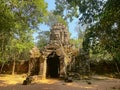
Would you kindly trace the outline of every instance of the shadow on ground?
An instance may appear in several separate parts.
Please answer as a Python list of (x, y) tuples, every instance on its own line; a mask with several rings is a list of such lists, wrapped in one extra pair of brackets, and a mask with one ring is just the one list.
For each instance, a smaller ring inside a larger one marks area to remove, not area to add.
[[(98, 76), (100, 77), (95, 77), (90, 80), (83, 80), (75, 81), (71, 83), (66, 83), (62, 80), (55, 79), (39, 80), (36, 81), (29, 85), (22, 85), (22, 83), (25, 78), (24, 78), (20, 76), (7, 76), (3, 77), (0, 77), (0, 90), (120, 90), (120, 79), (117, 79), (105, 77)], [(88, 83), (89, 82), (91, 83)]]

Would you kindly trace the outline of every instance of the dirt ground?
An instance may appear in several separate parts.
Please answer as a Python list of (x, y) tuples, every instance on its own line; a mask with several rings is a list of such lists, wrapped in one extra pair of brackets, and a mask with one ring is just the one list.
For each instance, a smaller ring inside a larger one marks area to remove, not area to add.
[(15, 76), (7, 75), (0, 75), (0, 90), (120, 90), (120, 79), (111, 78), (103, 76), (94, 76), (89, 80), (80, 80), (74, 81), (70, 83), (66, 83), (62, 80), (54, 79), (38, 80), (34, 81), (32, 84), (28, 85), (22, 85), (23, 80), (25, 80), (25, 75), (13, 75)]

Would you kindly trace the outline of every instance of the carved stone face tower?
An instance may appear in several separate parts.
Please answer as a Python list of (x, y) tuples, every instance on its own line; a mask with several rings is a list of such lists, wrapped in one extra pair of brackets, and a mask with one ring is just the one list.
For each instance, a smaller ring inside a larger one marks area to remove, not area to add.
[(71, 52), (65, 52), (68, 50), (65, 50), (65, 47), (69, 48), (70, 44), (69, 46), (69, 33), (66, 27), (62, 23), (58, 23), (52, 26), (54, 27), (51, 28), (50, 35), (50, 40), (48, 45), (44, 47), (45, 48), (41, 50), (40, 65), (40, 69), (39, 74), (42, 75), (43, 78), (50, 77), (54, 78), (63, 76), (65, 75), (66, 67), (67, 63), (70, 62), (70, 58), (69, 57), (71, 56), (66, 55)]
[(65, 27), (66, 26), (61, 23), (58, 23), (54, 25), (51, 30), (50, 39), (50, 43), (57, 42), (63, 44), (68, 44), (69, 42), (69, 34), (68, 29)]

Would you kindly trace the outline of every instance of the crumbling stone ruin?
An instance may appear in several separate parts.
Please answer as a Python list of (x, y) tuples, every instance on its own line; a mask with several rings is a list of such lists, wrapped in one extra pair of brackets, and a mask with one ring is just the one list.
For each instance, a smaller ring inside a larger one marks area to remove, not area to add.
[[(60, 78), (65, 78), (65, 80), (70, 81), (72, 81), (72, 74), (70, 74), (73, 70), (73, 72), (77, 69), (76, 65), (80, 65), (78, 66), (81, 67), (86, 65), (82, 65), (76, 64), (79, 59), (80, 58), (77, 58), (77, 62), (75, 59), (77, 55), (78, 52), (77, 51), (74, 47), (74, 46), (69, 43), (70, 36), (67, 28), (61, 23), (56, 23), (51, 29), (50, 34), (50, 38), (49, 43), (45, 46), (40, 51), (35, 47), (32, 49), (31, 54), (31, 60), (29, 62), (29, 76), (32, 76), (37, 75), (43, 79), (48, 78), (57, 78), (62, 77)], [(71, 79), (69, 80), (66, 79)], [(81, 68), (77, 68), (79, 69)], [(76, 70), (78, 71), (80, 70)], [(83, 71), (84, 73), (84, 70)]]
[(33, 47), (31, 51), (30, 49), (30, 54), (29, 67), (29, 71), (28, 69), (29, 76), (38, 75), (39, 71), (39, 66), (40, 60), (39, 59), (41, 54), (39, 49), (37, 47)]
[[(76, 57), (75, 56), (76, 60), (75, 58), (75, 64), (74, 62), (75, 66), (76, 67), (72, 67), (72, 69), (74, 72), (78, 72), (77, 73), (76, 77), (75, 75), (76, 78), (78, 79), (77, 75), (78, 76), (78, 73), (79, 75), (79, 79), (84, 79), (83, 75), (84, 76), (87, 76), (89, 79), (90, 73), (90, 65), (89, 54), (86, 52), (81, 48), (78, 53)], [(75, 70), (73, 70), (73, 69), (74, 69)]]
[(70, 45), (69, 41), (70, 37), (68, 30), (63, 24), (59, 23), (58, 23), (54, 25), (51, 30), (50, 36), (50, 40), (48, 45), (44, 47), (45, 48), (41, 50), (40, 65), (40, 70), (39, 74), (44, 78), (47, 78), (52, 77), (50, 78), (65, 77), (67, 74), (67, 67), (70, 63), (72, 58), (73, 53), (72, 52), (73, 47), (74, 46)]

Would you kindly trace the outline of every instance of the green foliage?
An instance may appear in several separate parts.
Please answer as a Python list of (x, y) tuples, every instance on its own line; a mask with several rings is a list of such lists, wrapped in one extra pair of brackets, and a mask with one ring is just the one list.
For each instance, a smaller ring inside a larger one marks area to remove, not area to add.
[(56, 23), (61, 23), (65, 25), (66, 26), (67, 26), (67, 22), (62, 18), (63, 17), (59, 15), (55, 15), (55, 13), (51, 12), (49, 12), (47, 17), (44, 19), (46, 19), (45, 23), (49, 26), (51, 27)]
[(56, 0), (56, 8), (55, 12), (56, 14), (60, 14), (60, 15), (64, 16), (65, 19), (69, 18), (71, 22), (73, 19), (73, 17), (75, 17), (79, 18), (80, 22), (80, 23), (85, 24), (87, 23), (88, 25), (88, 23), (91, 24), (95, 21), (96, 21), (100, 18), (98, 18), (99, 14), (101, 14), (101, 12), (102, 12), (105, 1), (103, 0)]
[(118, 57), (120, 54), (117, 52), (120, 52), (119, 49), (120, 51), (120, 36), (119, 27), (120, 29), (119, 23), (120, 19), (119, 18), (120, 12), (119, 12), (120, 10), (119, 9), (120, 7), (118, 3), (120, 3), (119, 1), (115, 0), (116, 1), (108, 0), (104, 8), (105, 8), (100, 17), (100, 21), (93, 26), (89, 29), (86, 32), (86, 38), (85, 40), (86, 44), (90, 43), (88, 44), (92, 46), (90, 47), (94, 47), (99, 44), (99, 46), (108, 52), (114, 57)]
[(48, 15), (47, 14), (47, 4), (43, 1), (45, 0), (33, 0), (29, 1), (23, 0), (0, 0), (0, 34), (0, 60), (4, 61), (5, 60), (10, 60), (8, 59), (13, 58), (13, 54), (16, 57), (20, 57), (21, 54), (26, 53), (27, 53), (26, 58), (28, 55), (29, 50), (33, 47), (34, 43), (33, 42), (33, 38), (32, 34), (38, 29), (38, 24), (43, 22), (44, 20), (44, 16)]
[(82, 45), (84, 37), (85, 31), (83, 30), (81, 30), (81, 28), (80, 24), (77, 24), (75, 29), (77, 32), (78, 38), (74, 38), (70, 39), (70, 43), (74, 45), (75, 45), (75, 47), (79, 49), (79, 48), (83, 48), (83, 45)]
[(38, 33), (38, 38), (37, 36), (38, 40), (37, 43), (37, 47), (41, 48), (48, 44), (50, 35), (50, 32), (48, 31), (43, 31)]
[(75, 38), (70, 39), (70, 43), (74, 45), (75, 45), (75, 47), (79, 49), (79, 48), (83, 48), (83, 45), (82, 45), (84, 37), (84, 31), (80, 30), (80, 28), (76, 28), (76, 29), (78, 33), (78, 38), (73, 39)]
[[(117, 60), (120, 62), (120, 42), (120, 17), (119, 19), (120, 13), (120, 1), (116, 0), (66, 0), (56, 0), (56, 8), (55, 12), (56, 14), (60, 14), (64, 16), (66, 18), (70, 18), (72, 21), (72, 19), (74, 16), (79, 18), (80, 24), (86, 24), (87, 26), (85, 33), (83, 44), (83, 49), (87, 52), (89, 52), (98, 58), (102, 57), (107, 58), (111, 58), (112, 55), (112, 58)], [(92, 53), (91, 51), (92, 49)]]
[(76, 49), (77, 48), (79, 48), (77, 49), (82, 48), (81, 42), (82, 44), (82, 39), (70, 39), (70, 44), (74, 45)]

